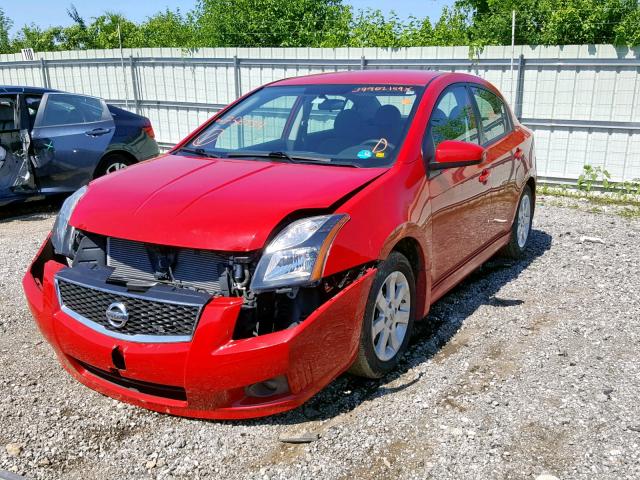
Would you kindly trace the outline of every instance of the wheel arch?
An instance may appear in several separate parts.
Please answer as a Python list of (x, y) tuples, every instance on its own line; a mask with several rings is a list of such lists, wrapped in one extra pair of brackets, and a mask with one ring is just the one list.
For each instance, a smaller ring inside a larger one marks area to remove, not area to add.
[(138, 159), (131, 153), (127, 151), (122, 149), (112, 150), (105, 152), (96, 166), (93, 172), (92, 179), (98, 178), (100, 172), (108, 162), (110, 157), (116, 156), (118, 155), (124, 157), (132, 164), (137, 163)]
[(408, 259), (415, 277), (416, 285), (416, 304), (417, 320), (427, 313), (428, 308), (427, 301), (427, 288), (428, 284), (427, 271), (427, 256), (418, 239), (412, 236), (404, 236), (396, 241), (388, 252), (386, 256), (392, 252), (397, 252), (402, 254)]
[(528, 185), (530, 187), (532, 195), (532, 216), (535, 211), (536, 195), (536, 179), (533, 177), (529, 177), (524, 185)]

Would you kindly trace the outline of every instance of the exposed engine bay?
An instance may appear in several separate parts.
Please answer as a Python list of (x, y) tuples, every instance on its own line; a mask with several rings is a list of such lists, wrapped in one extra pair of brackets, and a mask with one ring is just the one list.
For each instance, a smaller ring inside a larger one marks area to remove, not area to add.
[(362, 275), (369, 266), (364, 265), (324, 278), (314, 286), (283, 288), (255, 293), (250, 288), (251, 280), (259, 260), (260, 252), (253, 252), (245, 255), (163, 246), (113, 238), (85, 232), (77, 232), (74, 244), (74, 254), (70, 264), (72, 269), (90, 268), (95, 270), (92, 275), (105, 278), (105, 284), (126, 288), (128, 292), (146, 292), (158, 285), (166, 285), (181, 291), (187, 290), (207, 294), (212, 298), (222, 296), (243, 298), (243, 304), (233, 337), (237, 339), (248, 338), (287, 329), (300, 323), (325, 302)]

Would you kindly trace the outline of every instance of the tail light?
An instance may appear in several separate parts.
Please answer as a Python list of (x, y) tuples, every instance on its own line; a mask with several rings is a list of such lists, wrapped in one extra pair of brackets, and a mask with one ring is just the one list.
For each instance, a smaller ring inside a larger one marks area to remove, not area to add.
[(147, 125), (142, 128), (143, 131), (146, 132), (149, 137), (153, 139), (155, 138), (155, 133), (152, 126), (151, 125)]

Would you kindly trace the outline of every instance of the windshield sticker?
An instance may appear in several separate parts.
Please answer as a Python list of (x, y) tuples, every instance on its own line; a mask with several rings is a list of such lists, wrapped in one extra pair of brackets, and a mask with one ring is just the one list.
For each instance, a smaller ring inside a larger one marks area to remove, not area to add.
[(361, 159), (368, 159), (372, 157), (373, 153), (371, 150), (361, 150), (357, 153), (357, 157)]
[(352, 90), (352, 93), (398, 93), (406, 95), (415, 95), (415, 91), (412, 86), (390, 85), (384, 86), (360, 86)]
[(383, 152), (376, 152), (375, 154), (376, 158), (383, 158), (385, 157), (385, 153)]

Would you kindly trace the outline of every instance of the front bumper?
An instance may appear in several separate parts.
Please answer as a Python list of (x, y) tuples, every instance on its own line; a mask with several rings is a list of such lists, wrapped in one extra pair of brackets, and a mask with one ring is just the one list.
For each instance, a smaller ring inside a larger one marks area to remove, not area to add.
[[(321, 306), (302, 323), (293, 328), (249, 339), (233, 340), (232, 335), (242, 303), (242, 299), (219, 297), (212, 300), (203, 309), (192, 339), (188, 342), (166, 343), (143, 343), (126, 341), (103, 334), (74, 319), (61, 310), (54, 284), (54, 275), (65, 266), (56, 260), (47, 239), (22, 282), (30, 309), (42, 333), (55, 350), (63, 366), (78, 380), (89, 387), (111, 397), (156, 411), (182, 416), (213, 419), (234, 419), (264, 416), (292, 409), (302, 404), (350, 366), (356, 355), (366, 302), (375, 270), (372, 269)], [(289, 388), (288, 392), (268, 397), (250, 397), (244, 392), (247, 386), (285, 375)], [(123, 357), (126, 369), (118, 369), (114, 362), (114, 349)]]

